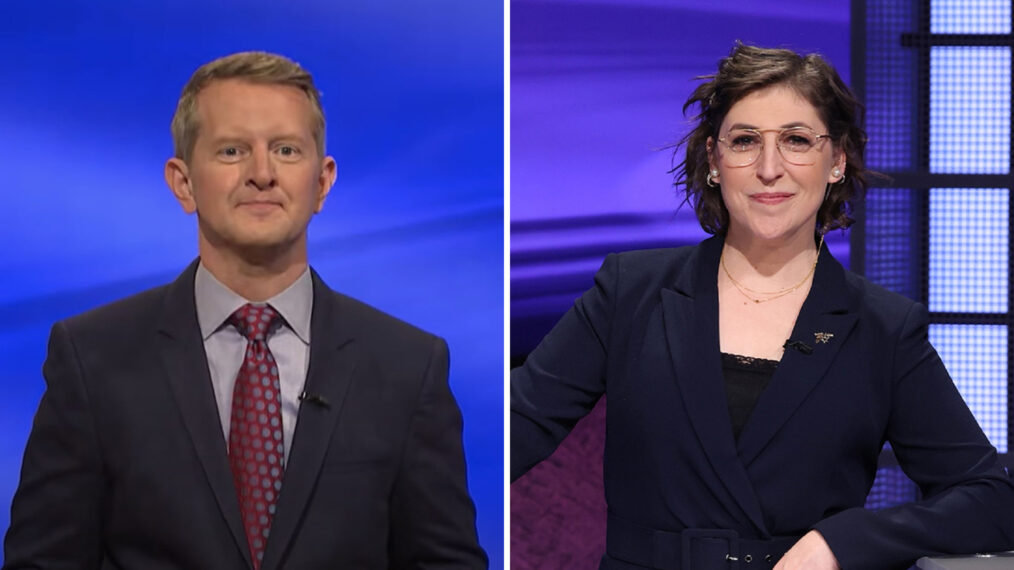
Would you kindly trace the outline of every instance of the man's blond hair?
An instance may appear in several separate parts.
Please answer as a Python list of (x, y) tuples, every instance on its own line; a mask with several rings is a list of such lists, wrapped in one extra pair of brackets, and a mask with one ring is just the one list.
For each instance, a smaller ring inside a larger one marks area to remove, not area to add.
[(312, 132), (319, 158), (324, 156), (325, 136), (325, 120), (319, 93), (309, 72), (293, 61), (283, 56), (266, 52), (251, 51), (233, 54), (206, 63), (196, 70), (184, 87), (171, 123), (171, 130), (174, 143), (174, 156), (186, 162), (190, 160), (200, 127), (197, 115), (197, 99), (199, 92), (215, 80), (238, 79), (255, 83), (286, 85), (299, 88), (306, 94), (312, 104), (313, 116)]

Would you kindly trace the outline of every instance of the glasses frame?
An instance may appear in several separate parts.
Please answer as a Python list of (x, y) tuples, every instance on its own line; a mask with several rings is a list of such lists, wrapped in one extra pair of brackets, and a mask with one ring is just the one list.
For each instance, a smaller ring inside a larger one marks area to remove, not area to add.
[[(760, 141), (761, 145), (753, 159), (746, 163), (733, 165), (726, 162), (726, 166), (732, 168), (739, 168), (753, 165), (759, 158), (763, 152), (765, 143), (764, 133), (771, 132), (777, 133), (775, 140), (776, 146), (782, 159), (791, 164), (798, 166), (810, 166), (816, 163), (816, 160), (809, 163), (799, 163), (791, 161), (787, 158), (780, 141), (782, 134), (788, 131), (805, 131), (811, 133), (817, 141), (810, 150), (815, 149), (821, 144), (821, 139), (831, 139), (830, 134), (819, 134), (813, 129), (809, 127), (801, 125), (788, 127), (763, 129), (745, 128), (738, 128), (733, 130), (740, 131), (744, 131), (757, 134)], [(724, 137), (717, 138), (717, 141), (725, 146), (731, 154), (733, 156), (745, 154), (744, 152), (732, 150), (732, 146), (727, 140), (732, 131), (731, 129)]]

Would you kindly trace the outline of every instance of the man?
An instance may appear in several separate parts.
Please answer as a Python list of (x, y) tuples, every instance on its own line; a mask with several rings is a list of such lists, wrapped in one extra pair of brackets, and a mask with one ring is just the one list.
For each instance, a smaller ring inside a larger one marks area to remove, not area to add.
[(293, 61), (271, 54), (248, 51), (213, 61), (198, 69), (183, 90), (172, 124), (176, 155), (164, 166), (167, 183), (186, 213), (197, 213), (199, 258), (172, 283), (55, 324), (44, 370), (47, 385), (27, 446), (5, 545), (5, 568), (136, 568), (141, 569), (486, 568), (486, 557), (477, 542), (472, 501), (467, 494), (459, 412), (447, 385), (448, 352), (442, 340), (329, 289), (307, 265), (306, 229), (312, 215), (320, 211), (337, 173), (334, 159), (324, 154), (324, 116), (312, 77)]

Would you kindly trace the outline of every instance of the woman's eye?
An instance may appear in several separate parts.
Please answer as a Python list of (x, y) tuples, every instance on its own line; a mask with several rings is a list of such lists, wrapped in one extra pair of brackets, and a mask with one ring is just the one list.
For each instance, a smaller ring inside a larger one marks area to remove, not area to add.
[(788, 144), (796, 146), (808, 146), (813, 144), (809, 138), (804, 135), (793, 135), (786, 137)]
[(758, 139), (755, 137), (747, 135), (742, 135), (732, 139), (732, 147), (736, 150), (744, 150), (752, 148), (758, 144)]

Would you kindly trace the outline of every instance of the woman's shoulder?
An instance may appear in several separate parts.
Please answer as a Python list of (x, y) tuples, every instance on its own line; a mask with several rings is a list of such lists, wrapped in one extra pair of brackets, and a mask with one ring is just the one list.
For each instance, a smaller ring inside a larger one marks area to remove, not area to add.
[(848, 288), (857, 296), (862, 312), (881, 321), (892, 328), (903, 324), (913, 310), (925, 312), (925, 307), (912, 299), (878, 284), (861, 275), (845, 270), (845, 277)]
[(607, 257), (615, 257), (619, 263), (632, 268), (642, 268), (646, 270), (655, 269), (672, 266), (681, 267), (699, 250), (700, 244), (675, 247), (633, 250), (609, 254)]
[(609, 254), (603, 263), (601, 272), (614, 273), (617, 279), (627, 283), (634, 282), (650, 282), (655, 281), (672, 283), (675, 277), (693, 265), (693, 261), (699, 253), (700, 245), (688, 245), (678, 247), (635, 250)]
[(678, 247), (637, 250), (608, 254), (595, 278), (596, 286), (595, 290), (600, 291), (616, 303), (623, 306), (639, 305), (649, 300), (657, 301), (659, 293), (665, 290), (688, 291), (692, 290), (701, 249), (700, 245)]

